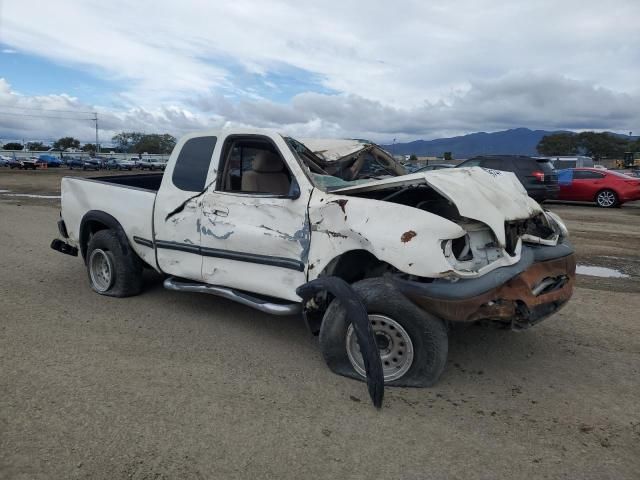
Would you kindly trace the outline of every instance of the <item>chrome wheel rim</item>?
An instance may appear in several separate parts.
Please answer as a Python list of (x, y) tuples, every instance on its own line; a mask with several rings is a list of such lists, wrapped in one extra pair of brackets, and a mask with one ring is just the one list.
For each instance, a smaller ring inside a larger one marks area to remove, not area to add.
[(605, 192), (600, 192), (598, 195), (598, 203), (602, 206), (608, 207), (612, 206), (615, 202), (615, 196), (612, 192), (608, 191), (603, 191)]
[[(369, 314), (369, 318), (378, 344), (383, 370), (384, 381), (388, 382), (399, 379), (407, 373), (413, 363), (414, 351), (411, 339), (407, 332), (398, 322), (387, 316), (376, 314)], [(349, 359), (355, 371), (362, 376), (366, 376), (364, 364), (353, 325), (351, 323), (347, 329), (346, 342), (346, 348)]]
[(89, 260), (89, 269), (92, 285), (95, 290), (101, 293), (107, 291), (111, 286), (113, 282), (113, 266), (110, 257), (102, 249), (96, 249), (92, 251)]

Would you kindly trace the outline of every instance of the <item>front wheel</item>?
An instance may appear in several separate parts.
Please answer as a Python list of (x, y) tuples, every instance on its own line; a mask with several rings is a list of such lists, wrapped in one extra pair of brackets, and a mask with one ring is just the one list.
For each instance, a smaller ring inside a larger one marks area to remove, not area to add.
[(617, 196), (615, 192), (611, 190), (601, 190), (596, 196), (596, 202), (599, 207), (606, 208), (611, 208), (617, 206), (618, 202)]
[[(436, 383), (444, 369), (448, 353), (448, 339), (446, 326), (441, 320), (423, 311), (407, 299), (388, 282), (378, 277), (357, 282), (351, 286), (359, 296), (367, 309), (379, 349), (382, 362), (385, 384), (398, 386), (427, 387)], [(362, 380), (366, 377), (364, 364), (353, 327), (346, 317), (346, 312), (338, 300), (334, 300), (329, 306), (324, 316), (320, 332), (320, 344), (325, 361), (334, 373)]]
[(116, 297), (125, 297), (139, 294), (142, 288), (142, 274), (143, 266), (142, 262), (132, 249), (127, 244), (124, 248), (115, 231), (111, 230), (100, 230), (92, 236), (87, 247), (86, 258), (87, 270), (91, 288), (99, 294)]

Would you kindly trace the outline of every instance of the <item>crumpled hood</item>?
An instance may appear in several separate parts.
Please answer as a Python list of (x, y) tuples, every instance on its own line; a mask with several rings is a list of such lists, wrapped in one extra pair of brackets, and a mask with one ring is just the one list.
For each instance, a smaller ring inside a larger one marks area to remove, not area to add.
[(502, 246), (506, 243), (504, 225), (505, 221), (527, 219), (543, 212), (539, 204), (529, 197), (514, 173), (474, 167), (468, 168), (456, 168), (418, 173), (376, 181), (351, 187), (334, 190), (330, 193), (349, 194), (406, 186), (424, 184), (428, 185), (453, 203), (462, 216), (483, 222), (491, 228)]

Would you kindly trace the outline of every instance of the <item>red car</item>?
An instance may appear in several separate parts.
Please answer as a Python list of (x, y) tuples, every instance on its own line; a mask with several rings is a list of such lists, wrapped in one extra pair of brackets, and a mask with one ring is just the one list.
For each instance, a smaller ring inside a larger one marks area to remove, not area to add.
[(618, 206), (628, 201), (640, 200), (640, 179), (617, 172), (608, 170), (592, 168), (572, 168), (572, 169), (557, 170), (560, 189), (558, 200), (594, 202), (601, 207), (608, 208)]

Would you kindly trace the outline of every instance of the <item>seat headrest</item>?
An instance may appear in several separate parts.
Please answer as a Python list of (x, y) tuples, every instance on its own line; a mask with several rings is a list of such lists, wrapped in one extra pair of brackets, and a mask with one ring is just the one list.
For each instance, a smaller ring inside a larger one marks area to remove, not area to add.
[(254, 158), (252, 164), (254, 172), (265, 173), (281, 172), (283, 169), (283, 163), (279, 156), (267, 150), (263, 150), (258, 152)]

